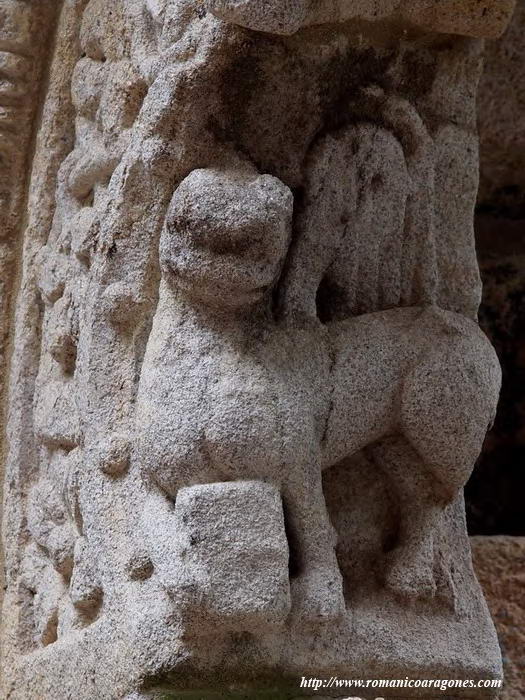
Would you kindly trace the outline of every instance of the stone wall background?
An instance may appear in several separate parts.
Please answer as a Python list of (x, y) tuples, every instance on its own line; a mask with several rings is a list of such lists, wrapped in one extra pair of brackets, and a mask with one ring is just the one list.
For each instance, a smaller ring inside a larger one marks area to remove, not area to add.
[(495, 537), (479, 536), (471, 538), (474, 565), (487, 600), (492, 617), (496, 625), (502, 654), (505, 678), (505, 687), (500, 696), (500, 700), (522, 700), (525, 696), (525, 537)]

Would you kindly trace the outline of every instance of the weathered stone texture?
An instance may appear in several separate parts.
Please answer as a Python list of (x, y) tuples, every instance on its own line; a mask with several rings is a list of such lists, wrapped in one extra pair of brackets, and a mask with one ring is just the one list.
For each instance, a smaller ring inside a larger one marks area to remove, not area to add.
[[(21, 249), (20, 230), (24, 215), (34, 122), (38, 110), (48, 57), (53, 35), (53, 20), (56, 10), (55, 3), (50, 0), (32, 1), (4, 0), (0, 8), (0, 479), (3, 486), (6, 451), (5, 441), (5, 403), (7, 396), (7, 385), (9, 345), (8, 336), (12, 311), (11, 297), (20, 266), (19, 253)], [(0, 573), (1, 601), (4, 588), (4, 570)], [(48, 27), (48, 35), (38, 29)]]
[(498, 631), (503, 658), (505, 677), (505, 688), (499, 700), (521, 700), (525, 695), (525, 538), (499, 536), (501, 537), (475, 537), (471, 539), (474, 565)]
[(423, 30), (477, 37), (497, 37), (505, 29), (514, 8), (514, 0), (501, 0), (497, 3), (483, 2), (476, 0), (450, 0), (446, 4), (438, 0), (424, 0), (417, 2), (403, 2), (399, 0), (329, 0), (319, 3), (305, 2), (301, 0), (289, 0), (285, 2), (270, 0), (263, 5), (240, 0), (206, 0), (206, 6), (223, 18), (236, 24), (253, 29), (281, 34), (292, 34), (302, 27), (352, 20), (376, 21), (393, 17)]
[(39, 95), (49, 47), (49, 43), (37, 28), (50, 27), (52, 40), (52, 19), (54, 15), (54, 3), (49, 0), (41, 2), (23, 2), (19, 0), (4, 0), (0, 9), (0, 378), (0, 393), (3, 393), (6, 356), (6, 340), (11, 286), (15, 279), (16, 269), (14, 257), (18, 244), (18, 230), (23, 216), (30, 147), (34, 118), (39, 102)]
[(472, 229), (478, 169), (475, 98), (484, 38), (502, 31), (513, 4), (366, 1), (325, 3), (320, 12), (304, 0), (210, 0), (204, 3), (187, 0), (72, 0), (61, 5), (53, 54), (31, 173), (14, 331), (9, 403), (5, 536), (7, 581), (3, 623), (6, 696), (11, 700), (66, 698), (116, 700), (134, 693), (226, 691), (232, 687), (295, 693), (301, 674), (375, 677), (497, 678), (502, 670), (494, 629), (472, 568), (462, 492), (496, 411), (501, 373), (495, 352), (475, 321), (481, 290)]

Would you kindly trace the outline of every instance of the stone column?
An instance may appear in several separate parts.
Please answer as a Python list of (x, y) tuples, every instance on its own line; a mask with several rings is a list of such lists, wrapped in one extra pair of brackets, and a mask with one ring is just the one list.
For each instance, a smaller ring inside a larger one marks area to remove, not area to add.
[[(332, 679), (323, 694), (343, 696), (333, 679), (498, 681), (502, 666), (495, 631), (472, 568), (462, 492), (495, 414), (501, 379), (497, 356), (475, 321), (481, 292), (473, 235), (473, 211), (479, 179), (475, 100), (485, 38), (502, 33), (514, 3), (367, 0), (268, 0), (68, 0), (42, 20), (42, 35), (55, 36), (30, 167), (26, 202), (15, 210), (23, 227), (7, 401), (4, 535), (7, 583), (2, 622), (5, 696), (11, 699), (165, 697), (289, 697), (316, 695), (301, 677)], [(435, 697), (435, 685), (414, 688), (380, 687), (382, 697)], [(451, 690), (458, 698), (494, 697), (495, 690), (473, 687)]]
[[(10, 339), (9, 334), (13, 289), (17, 282), (17, 261), (21, 256), (21, 235), (26, 209), (27, 184), (32, 150), (32, 136), (41, 93), (45, 82), (45, 72), (53, 36), (56, 8), (51, 0), (36, 2), (16, 0), (4, 0), (0, 9), (0, 400), (1, 404), (0, 429), (0, 477), (3, 484), (4, 465), (6, 452), (5, 437), (5, 406), (7, 391), (8, 358), (10, 354)], [(4, 572), (2, 567), (0, 578), (1, 587), (0, 601), (4, 591)]]

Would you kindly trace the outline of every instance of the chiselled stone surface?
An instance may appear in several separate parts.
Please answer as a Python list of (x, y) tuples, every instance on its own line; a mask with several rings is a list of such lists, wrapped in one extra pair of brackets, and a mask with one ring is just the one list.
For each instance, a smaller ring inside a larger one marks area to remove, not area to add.
[(295, 695), (305, 670), (315, 676), (415, 678), (497, 678), (502, 670), (495, 632), (471, 565), (462, 492), (496, 411), (501, 376), (496, 353), (475, 322), (481, 292), (471, 221), (478, 183), (475, 97), (484, 37), (502, 32), (512, 4), (470, 3), (331, 2), (228, 0), (80, 0), (62, 4), (31, 173), (9, 397), (6, 515), (4, 520), (7, 572), (3, 648), (8, 699), (145, 697), (157, 692), (179, 697), (238, 691)]
[(352, 20), (375, 21), (392, 17), (428, 31), (480, 37), (497, 37), (506, 26), (514, 8), (514, 0), (501, 0), (497, 3), (485, 2), (477, 0), (450, 0), (446, 3), (436, 0), (425, 0), (417, 2), (403, 2), (399, 0), (327, 0), (323, 2), (311, 2), (307, 0), (269, 0), (264, 3), (255, 3), (248, 0), (206, 0), (206, 6), (219, 16), (247, 28), (280, 34), (292, 34), (302, 27)]

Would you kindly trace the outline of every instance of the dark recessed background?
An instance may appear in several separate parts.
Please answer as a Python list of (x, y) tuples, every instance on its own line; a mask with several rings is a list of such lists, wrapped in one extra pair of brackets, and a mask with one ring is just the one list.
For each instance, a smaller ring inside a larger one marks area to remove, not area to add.
[(525, 535), (525, 0), (518, 0), (513, 20), (502, 39), (486, 42), (485, 67), (478, 91), (478, 121), (480, 140), (480, 183), (476, 221), (477, 249), (484, 286), (484, 295), (480, 315), (480, 323), (495, 345), (503, 368), (503, 386), (498, 416), (494, 428), (487, 438), (482, 455), (466, 490), (468, 525), (471, 534), (490, 535)]
[(496, 348), (503, 370), (503, 385), (497, 418), (493, 429), (488, 435), (480, 458), (466, 490), (468, 528), (471, 535), (525, 535), (525, 204), (512, 204), (508, 206), (491, 207), (487, 206), (479, 207), (476, 219), (476, 232), (479, 260), (484, 286), (483, 301), (480, 312), (480, 323)]

